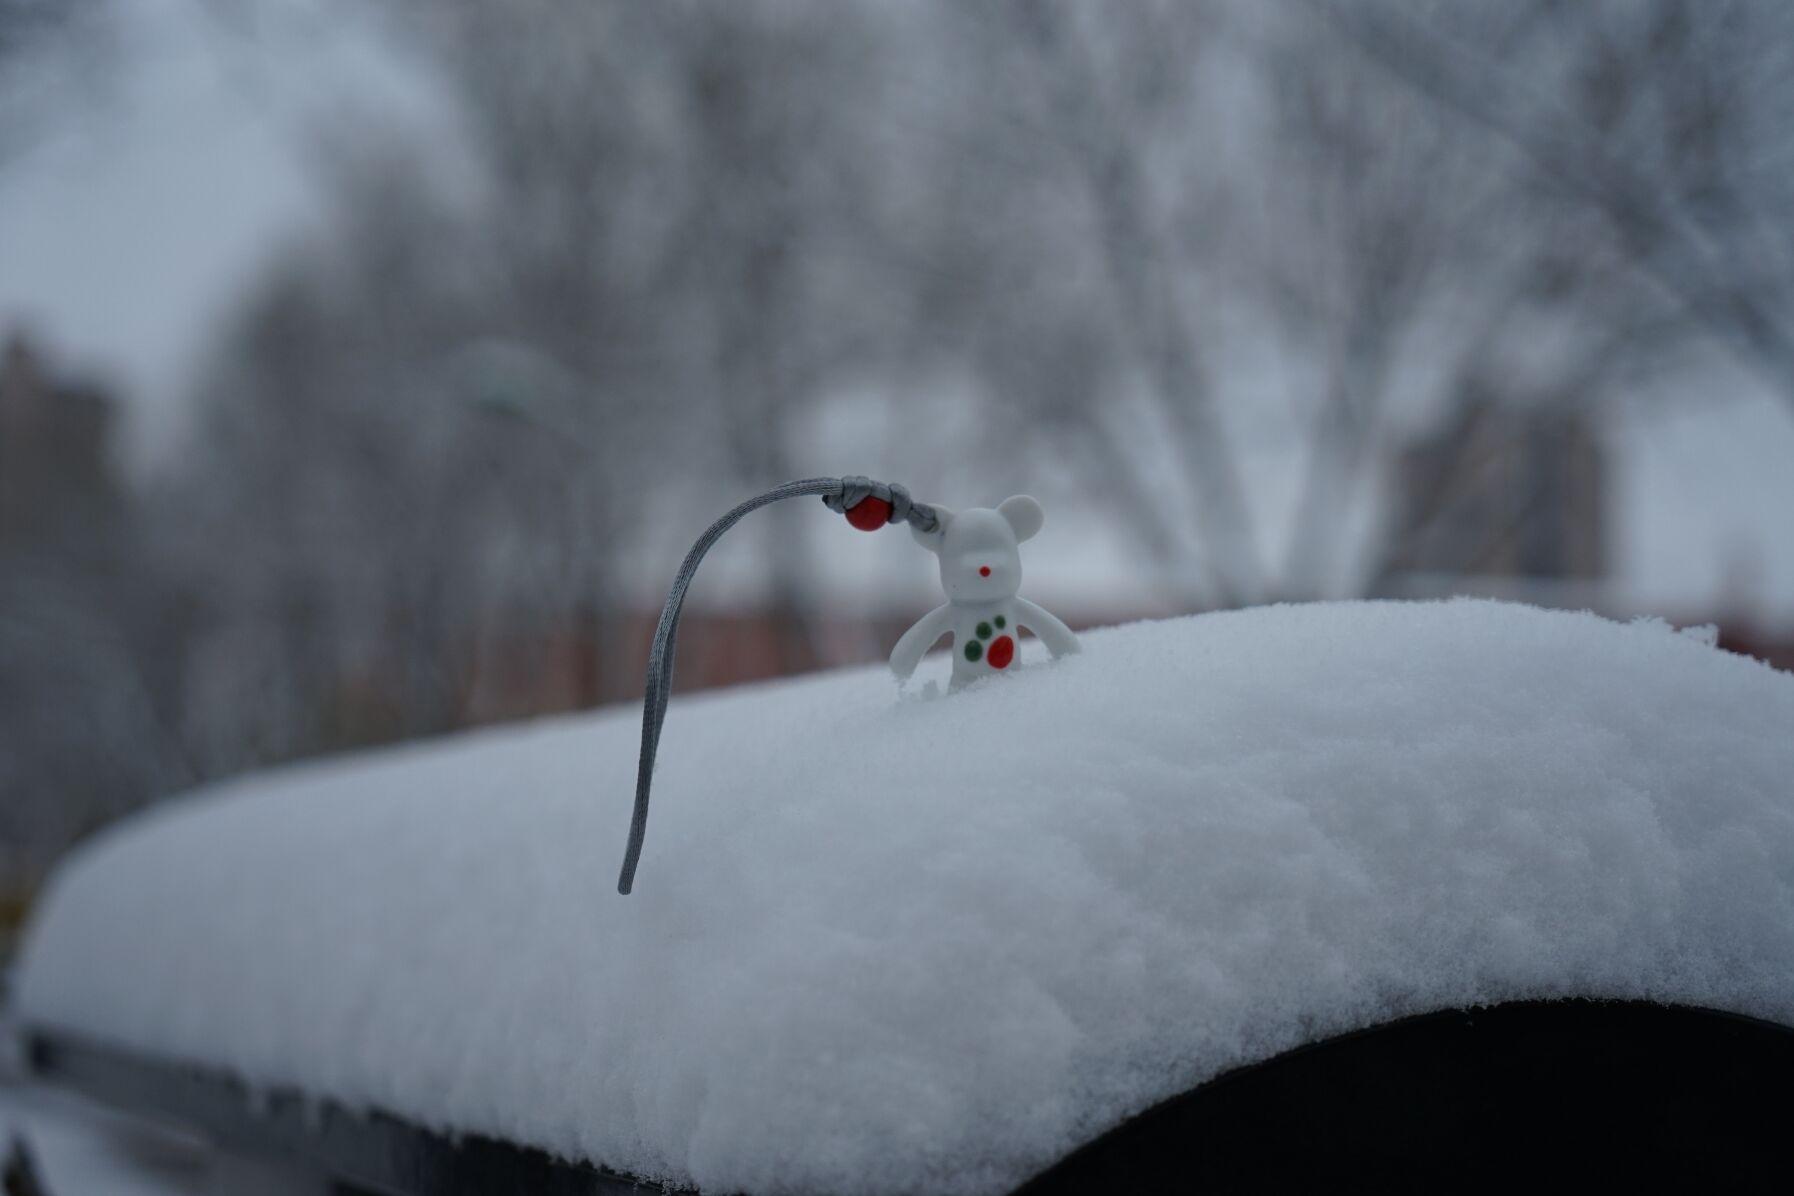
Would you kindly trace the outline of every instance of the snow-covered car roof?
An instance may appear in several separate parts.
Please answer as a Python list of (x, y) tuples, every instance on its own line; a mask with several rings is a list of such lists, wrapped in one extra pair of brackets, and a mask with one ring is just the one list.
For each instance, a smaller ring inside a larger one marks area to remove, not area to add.
[(1091, 632), (1081, 656), (1025, 668), (942, 698), (899, 696), (879, 669), (860, 669), (674, 701), (662, 742), (653, 823), (634, 896), (613, 889), (630, 807), (640, 711), (629, 707), (250, 777), (160, 808), (93, 840), (59, 871), (27, 938), (16, 1004), (27, 1022), (448, 1130), (491, 1135), (632, 1174), (727, 1192), (1002, 1192), (1128, 1116), (1230, 1069), (1331, 1035), (1431, 1010), (1558, 996), (1643, 997), (1794, 1022), (1794, 678), (1658, 624), (1461, 601), (1283, 606)]

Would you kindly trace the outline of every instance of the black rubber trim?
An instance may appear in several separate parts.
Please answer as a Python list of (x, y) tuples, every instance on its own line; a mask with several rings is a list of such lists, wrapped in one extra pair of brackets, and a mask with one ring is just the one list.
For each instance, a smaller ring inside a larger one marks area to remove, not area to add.
[(1071, 1154), (1019, 1189), (1015, 1196), (1084, 1196), (1093, 1192), (1151, 1196), (1193, 1192), (1555, 1190), (1574, 1188), (1794, 1192), (1794, 1029), (1730, 1013), (1640, 1002), (1569, 1000), (1519, 1003), (1422, 1015), (1313, 1044), (1227, 1074), (1148, 1110)]
[(26, 1034), (27, 1059), (34, 1074), (45, 1082), (71, 1089), (114, 1109), (183, 1128), (237, 1152), (287, 1160), (324, 1173), (352, 1189), (409, 1196), (489, 1196), (494, 1193), (528, 1193), (543, 1196), (661, 1196), (678, 1191), (484, 1135), (441, 1135), (385, 1113), (356, 1113), (287, 1088), (252, 1093), (242, 1082), (218, 1070), (149, 1058), (56, 1031), (33, 1029)]

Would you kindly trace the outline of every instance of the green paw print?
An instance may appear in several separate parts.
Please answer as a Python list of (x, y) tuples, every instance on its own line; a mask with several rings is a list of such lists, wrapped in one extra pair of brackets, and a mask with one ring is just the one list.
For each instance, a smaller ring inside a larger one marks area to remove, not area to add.
[(978, 639), (967, 641), (963, 651), (966, 659), (975, 663), (984, 656), (984, 641), (989, 640), (993, 633), (993, 622), (995, 631), (1006, 628), (1007, 622), (1005, 616), (998, 615), (991, 621), (980, 621), (975, 628)]

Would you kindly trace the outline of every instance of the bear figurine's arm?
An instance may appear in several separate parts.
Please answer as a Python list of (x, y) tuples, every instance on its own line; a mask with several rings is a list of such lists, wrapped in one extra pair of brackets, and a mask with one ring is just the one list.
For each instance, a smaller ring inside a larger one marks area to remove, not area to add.
[(948, 631), (951, 625), (951, 604), (944, 604), (924, 616), (902, 635), (892, 650), (889, 661), (893, 673), (901, 680), (906, 680), (912, 675), (927, 651), (940, 636)]
[(1018, 596), (1014, 599), (1018, 623), (1032, 632), (1043, 641), (1054, 658), (1079, 652), (1081, 648), (1078, 639), (1063, 622), (1040, 606)]

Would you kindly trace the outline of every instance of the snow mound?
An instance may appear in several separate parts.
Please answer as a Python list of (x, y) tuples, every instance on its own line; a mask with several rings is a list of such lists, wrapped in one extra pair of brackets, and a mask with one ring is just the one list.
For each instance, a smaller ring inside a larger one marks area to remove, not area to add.
[(1139, 1109), (1229, 1069), (1326, 1036), (1428, 1009), (1581, 994), (1692, 1003), (1794, 1023), (1794, 679), (1663, 626), (1465, 601), (1280, 607), (1129, 626), (1089, 634), (1083, 654), (933, 700), (900, 699), (875, 668), (674, 701), (664, 735), (651, 829), (635, 896), (612, 891), (631, 801), (639, 713), (634, 707), (255, 777), (200, 793), (99, 837), (62, 868), (30, 933), (17, 998), (27, 1019), (449, 1128), (493, 1134), (718, 1192), (997, 1193)]

